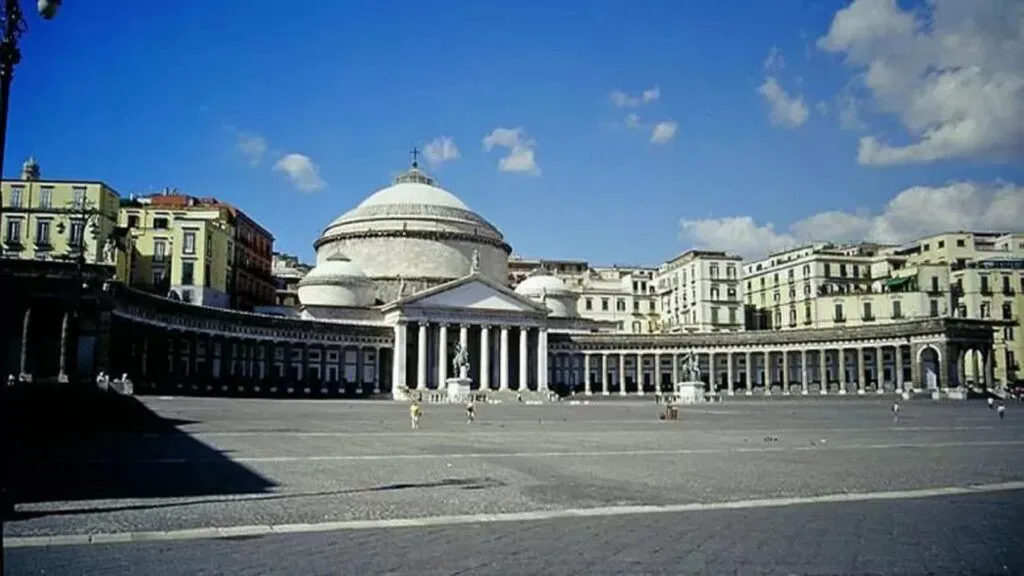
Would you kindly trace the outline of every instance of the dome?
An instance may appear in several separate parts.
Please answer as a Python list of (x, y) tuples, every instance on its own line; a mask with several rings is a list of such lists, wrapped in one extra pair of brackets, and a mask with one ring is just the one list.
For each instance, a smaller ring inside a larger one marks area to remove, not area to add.
[(526, 296), (540, 296), (544, 295), (553, 296), (572, 294), (572, 293), (562, 280), (554, 276), (544, 273), (528, 277), (514, 288), (516, 293)]
[(360, 267), (343, 254), (336, 253), (315, 267), (298, 282), (298, 294), (300, 302), (304, 305), (319, 306), (334, 306), (365, 307), (373, 304), (373, 282)]
[(516, 287), (515, 292), (532, 300), (537, 301), (545, 305), (553, 317), (578, 317), (577, 302), (577, 294), (568, 288), (562, 280), (545, 272), (541, 272), (527, 278)]
[(399, 298), (402, 291), (419, 292), (477, 271), (483, 276), (501, 283), (507, 282), (510, 247), (499, 230), (453, 194), (440, 186), (414, 163), (412, 167), (395, 178), (390, 186), (379, 189), (330, 223), (314, 243), (319, 265), (336, 253), (343, 253), (359, 264), (374, 286), (375, 300), (390, 302)]

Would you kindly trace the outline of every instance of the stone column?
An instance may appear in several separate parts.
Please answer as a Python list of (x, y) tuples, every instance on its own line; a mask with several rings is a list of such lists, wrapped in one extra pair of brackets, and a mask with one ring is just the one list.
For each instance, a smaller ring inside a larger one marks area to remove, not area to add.
[(960, 348), (957, 353), (956, 365), (957, 375), (957, 381), (959, 386), (966, 386), (966, 376), (965, 372), (966, 356), (966, 351), (962, 348)]
[(827, 362), (828, 358), (827, 353), (827, 349), (823, 348), (818, 351), (819, 357), (819, 378), (820, 386), (819, 395), (827, 395), (829, 383), (828, 372), (828, 366)]
[(922, 361), (919, 356), (921, 351), (921, 345), (915, 345), (910, 347), (911, 377), (911, 389), (924, 388), (923, 371)]
[(732, 396), (735, 394), (734, 385), (735, 376), (734, 375), (734, 365), (733, 363), (734, 351), (726, 351), (727, 367), (727, 395)]
[(625, 374), (625, 354), (620, 352), (618, 360), (619, 384), (619, 395), (626, 395)]
[[(403, 322), (398, 322), (394, 328), (394, 352), (392, 366), (392, 389), (396, 390), (406, 386), (406, 364), (407, 356), (406, 351), (407, 341), (407, 325)], [(360, 382), (360, 390), (362, 387), (362, 375), (357, 373), (357, 382)], [(357, 361), (357, 372), (359, 365)]]
[(848, 393), (848, 383), (846, 366), (847, 354), (846, 356), (847, 349), (843, 348), (839, 348), (837, 351), (837, 380), (840, 386), (839, 393), (840, 395), (844, 395)]
[(679, 382), (679, 355), (675, 353), (671, 353), (672, 367), (672, 391), (674, 392), (676, 383)]
[(882, 394), (885, 392), (884, 379), (883, 352), (882, 347), (877, 347), (875, 350), (875, 364), (876, 394)]
[[(467, 355), (469, 353), (468, 344), (468, 325), (464, 324), (460, 324), (459, 339), (459, 345), (461, 349), (466, 351)], [(457, 376), (461, 379), (465, 379), (469, 378), (468, 370), (464, 367), (460, 367), (459, 372)]]
[(480, 368), (479, 372), (480, 378), (479, 390), (490, 390), (490, 355), (489, 326), (485, 325), (481, 327), (480, 338)]
[(499, 373), (499, 390), (509, 390), (509, 328), (503, 325), (500, 330)]
[(63, 316), (61, 330), (61, 335), (58, 382), (63, 383), (68, 383), (69, 379), (67, 368), (67, 362), (69, 353), (68, 348), (69, 344), (68, 340), (69, 336), (70, 320), (70, 312), (65, 312)]
[(593, 395), (592, 387), (590, 365), (590, 361), (591, 355), (588, 353), (584, 353), (584, 373), (585, 395)]
[(708, 352), (709, 369), (708, 390), (710, 392), (717, 392), (717, 382), (716, 359), (716, 352)]
[(895, 368), (894, 387), (897, 392), (902, 392), (904, 383), (904, 371), (902, 349), (902, 345), (896, 345), (894, 350)]
[(416, 390), (427, 390), (427, 369), (428, 332), (428, 324), (425, 322), (420, 322), (418, 326), (417, 359), (417, 375)]
[[(994, 362), (993, 362), (995, 351), (992, 347), (985, 350), (984, 367), (984, 388), (991, 389), (995, 387), (994, 368)], [(940, 364), (940, 369), (948, 364), (944, 354)]]
[(546, 327), (538, 329), (537, 362), (537, 390), (543, 392), (548, 392), (548, 360), (547, 331)]
[(801, 378), (801, 394), (805, 395), (809, 394), (809, 373), (807, 357), (807, 350), (803, 348), (800, 352)]
[(519, 331), (519, 391), (524, 392), (529, 390), (528, 381), (528, 332), (529, 328), (525, 326), (520, 326)]
[(610, 393), (609, 387), (608, 370), (608, 354), (603, 352), (602, 357), (602, 365), (601, 363), (602, 377), (601, 379), (602, 383), (602, 395), (609, 395)]
[(856, 363), (857, 367), (857, 388), (858, 394), (864, 394), (866, 391), (866, 348), (859, 348), (857, 351)]
[(21, 344), (20, 353), (19, 380), (22, 382), (31, 382), (32, 376), (28, 370), (28, 354), (30, 339), (31, 308), (29, 307), (24, 311), (21, 338)]
[(448, 335), (447, 331), (448, 325), (443, 323), (439, 325), (438, 365), (437, 367), (438, 373), (438, 389), (441, 390), (445, 389), (448, 376), (447, 369), (448, 365), (447, 356), (447, 339)]
[(785, 349), (781, 351), (782, 363), (782, 378), (781, 378), (783, 390), (783, 394), (788, 395), (790, 394), (790, 367), (789, 362), (790, 350)]
[(754, 380), (754, 373), (753, 356), (751, 352), (745, 352), (745, 374), (746, 386), (745, 395), (752, 395)]

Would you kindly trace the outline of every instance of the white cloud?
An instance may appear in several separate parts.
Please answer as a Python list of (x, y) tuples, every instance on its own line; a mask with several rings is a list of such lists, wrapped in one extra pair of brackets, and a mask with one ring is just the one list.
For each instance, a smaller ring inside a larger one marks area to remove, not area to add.
[(285, 173), (297, 189), (301, 191), (314, 191), (325, 187), (326, 183), (320, 178), (318, 166), (306, 155), (295, 153), (284, 155), (275, 165), (273, 170)]
[(489, 151), (496, 147), (507, 149), (508, 154), (500, 159), (498, 167), (500, 171), (509, 172), (524, 173), (538, 175), (540, 171), (535, 156), (536, 141), (529, 137), (522, 127), (512, 128), (495, 128), (495, 129), (481, 140), (485, 151)]
[(650, 139), (651, 143), (661, 144), (666, 143), (674, 137), (678, 126), (676, 122), (672, 121), (663, 121), (656, 124), (653, 129)]
[(633, 96), (626, 93), (620, 90), (615, 90), (610, 93), (609, 97), (616, 106), (621, 108), (630, 107), (637, 107), (654, 101), (660, 99), (660, 88), (657, 86), (643, 91), (639, 95)]
[(818, 46), (825, 51), (842, 55), (872, 98), (876, 110), (897, 116), (913, 141), (905, 145), (885, 143), (877, 136), (864, 136), (859, 143), (858, 160), (861, 164), (884, 165), (928, 162), (958, 158), (1017, 162), (1024, 158), (1024, 54), (1024, 4), (1018, 0), (930, 0), (914, 10), (901, 10), (895, 0), (857, 0), (835, 14), (828, 34), (818, 40)]
[(460, 153), (452, 137), (440, 136), (427, 143), (424, 148), (424, 154), (428, 161), (435, 166), (442, 164), (445, 162), (455, 160), (460, 158)]
[(643, 129), (639, 116), (635, 113), (629, 113), (625, 118), (624, 122), (627, 127), (637, 129)]
[(867, 241), (899, 244), (938, 232), (958, 230), (993, 231), (1019, 231), (1024, 229), (1024, 186), (1002, 182), (986, 185), (970, 182), (954, 182), (940, 187), (917, 186), (903, 190), (890, 200), (880, 213), (831, 211), (816, 214), (793, 223), (784, 229), (777, 229), (772, 223), (760, 224), (749, 216), (681, 221), (681, 237), (698, 247), (730, 251), (751, 258), (814, 241), (854, 242)]
[(239, 150), (249, 161), (251, 165), (255, 166), (260, 164), (268, 149), (268, 142), (264, 137), (248, 132), (238, 132), (236, 136), (238, 141), (236, 143)]
[(768, 76), (762, 84), (758, 87), (757, 92), (770, 104), (770, 120), (773, 125), (789, 128), (796, 128), (802, 125), (808, 120), (809, 110), (801, 95), (794, 96), (785, 91), (774, 76)]
[(766, 75), (776, 75), (782, 72), (785, 68), (785, 60), (781, 52), (778, 47), (773, 46), (770, 50), (768, 55), (763, 62), (762, 67)]

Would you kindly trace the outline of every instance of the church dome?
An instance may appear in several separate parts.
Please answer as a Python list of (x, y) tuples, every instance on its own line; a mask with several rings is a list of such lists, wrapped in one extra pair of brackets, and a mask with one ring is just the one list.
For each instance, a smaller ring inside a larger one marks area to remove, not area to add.
[(360, 267), (343, 254), (336, 253), (312, 269), (298, 282), (298, 294), (301, 304), (311, 306), (367, 307), (373, 305), (373, 282)]
[(515, 289), (516, 293), (543, 304), (547, 307), (553, 317), (578, 317), (577, 302), (578, 296), (560, 279), (545, 272), (541, 272), (530, 276), (521, 282)]
[(376, 191), (356, 206), (331, 222), (314, 244), (319, 264), (338, 252), (345, 254), (361, 264), (368, 278), (374, 283), (375, 299), (387, 302), (397, 299), (401, 288), (409, 295), (472, 273), (475, 252), (479, 256), (479, 274), (502, 284), (507, 283), (509, 246), (498, 228), (472, 210), (454, 194), (443, 188), (415, 164), (394, 179), (391, 185)]

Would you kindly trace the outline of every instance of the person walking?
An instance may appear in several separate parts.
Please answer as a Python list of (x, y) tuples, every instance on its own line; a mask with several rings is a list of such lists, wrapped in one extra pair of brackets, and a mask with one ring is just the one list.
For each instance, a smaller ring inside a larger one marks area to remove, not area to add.
[(1001, 401), (997, 409), (997, 412), (999, 416), (1000, 420), (1003, 420), (1005, 416), (1005, 405)]
[(987, 403), (989, 408), (992, 409), (994, 408), (994, 401), (993, 397), (989, 396), (987, 399)]
[(899, 419), (899, 415), (901, 408), (897, 399), (892, 405), (892, 409), (893, 423), (898, 423)]
[(471, 397), (466, 404), (466, 409), (467, 423), (472, 424), (475, 420), (475, 406), (474, 401)]
[(410, 405), (410, 411), (411, 425), (413, 430), (419, 430), (419, 423), (421, 416), (422, 412), (421, 407), (419, 401), (413, 401)]

